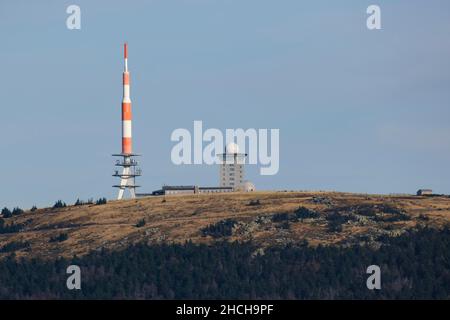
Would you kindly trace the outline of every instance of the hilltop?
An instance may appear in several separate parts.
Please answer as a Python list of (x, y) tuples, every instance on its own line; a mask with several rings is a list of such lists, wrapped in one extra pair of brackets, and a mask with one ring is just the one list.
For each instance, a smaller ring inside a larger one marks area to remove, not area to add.
[(89, 204), (59, 208), (44, 208), (25, 212), (15, 216), (3, 219), (4, 233), (0, 234), (0, 258), (14, 253), (18, 257), (51, 259), (60, 256), (65, 257), (80, 256), (103, 249), (120, 250), (136, 243), (158, 244), (165, 243), (184, 243), (188, 241), (201, 244), (211, 244), (222, 241), (252, 242), (262, 251), (268, 247), (290, 244), (294, 246), (316, 246), (321, 245), (342, 246), (363, 245), (377, 248), (384, 237), (395, 237), (421, 227), (441, 228), (450, 223), (450, 198), (443, 196), (430, 197), (373, 195), (327, 192), (254, 192), (203, 195), (161, 196), (119, 201), (111, 201), (103, 205)]

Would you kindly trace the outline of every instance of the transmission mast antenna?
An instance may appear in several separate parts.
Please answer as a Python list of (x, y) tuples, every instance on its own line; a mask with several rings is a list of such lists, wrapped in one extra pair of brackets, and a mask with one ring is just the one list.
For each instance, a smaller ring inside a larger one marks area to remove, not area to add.
[(122, 152), (119, 154), (113, 154), (113, 156), (121, 158), (116, 161), (115, 166), (120, 167), (112, 176), (120, 178), (120, 184), (112, 186), (119, 189), (117, 199), (119, 200), (123, 199), (126, 188), (129, 190), (131, 198), (135, 198), (136, 194), (135, 189), (139, 187), (135, 182), (136, 177), (141, 176), (141, 170), (139, 167), (138, 163), (134, 158), (140, 155), (132, 153), (132, 112), (130, 94), (130, 77), (128, 69), (128, 47), (126, 42), (124, 45), (124, 61), (123, 84), (122, 115)]

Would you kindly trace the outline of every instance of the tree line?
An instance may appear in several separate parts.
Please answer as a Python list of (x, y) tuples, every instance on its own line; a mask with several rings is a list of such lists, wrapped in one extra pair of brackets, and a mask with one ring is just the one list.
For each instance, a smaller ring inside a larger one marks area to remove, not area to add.
[[(413, 232), (407, 232), (396, 238), (385, 237), (382, 241), (383, 245), (378, 249), (362, 246), (344, 247), (326, 246), (311, 247), (306, 243), (297, 247), (289, 246), (268, 248), (263, 251), (251, 243), (219, 242), (209, 246), (190, 243), (149, 245), (137, 244), (120, 251), (101, 250), (82, 257), (49, 260), (33, 259), (29, 260), (17, 259), (11, 254), (0, 262), (0, 299), (52, 298), (57, 299), (203, 299), (450, 299), (450, 229), (446, 228), (442, 230), (423, 229)], [(382, 290), (368, 290), (366, 286), (366, 268), (373, 263), (381, 267)], [(81, 290), (70, 291), (66, 287), (66, 268), (73, 264), (81, 266)], [(307, 216), (311, 213), (301, 212)], [(208, 230), (213, 233), (219, 230)]]

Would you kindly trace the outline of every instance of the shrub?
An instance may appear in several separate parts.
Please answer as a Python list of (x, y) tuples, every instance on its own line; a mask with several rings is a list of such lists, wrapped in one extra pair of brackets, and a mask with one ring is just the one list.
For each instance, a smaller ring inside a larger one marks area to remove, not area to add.
[(59, 200), (58, 201), (57, 200), (53, 206), (53, 208), (63, 208), (67, 206), (66, 203), (62, 202), (64, 201)]
[(328, 223), (328, 227), (327, 230), (330, 232), (335, 232), (337, 233), (342, 231), (343, 229), (342, 224), (337, 221), (331, 221)]
[(140, 219), (142, 220), (139, 220), (137, 224), (135, 226), (139, 228), (145, 226), (146, 222), (145, 219)]
[(403, 213), (404, 212), (400, 209), (396, 207), (390, 205), (384, 204), (379, 206), (379, 209), (381, 212), (396, 215), (402, 215)]
[(283, 229), (287, 230), (290, 229), (290, 225), (289, 221), (283, 221), (285, 222), (281, 223), (280, 227)]
[(404, 221), (408, 221), (412, 219), (406, 214), (403, 213), (399, 214), (388, 216), (380, 217), (376, 216), (375, 221), (386, 222), (393, 222)]
[(317, 218), (321, 215), (317, 212), (304, 207), (299, 207), (295, 212), (296, 217), (299, 219)]
[(22, 242), (16, 241), (18, 242), (12, 241), (14, 242), (7, 243), (7, 244), (0, 248), (0, 252), (4, 253), (7, 252), (11, 252), (26, 248), (30, 247), (30, 243), (26, 241), (27, 242)]
[(250, 206), (257, 206), (261, 205), (260, 200), (258, 199), (256, 200), (252, 200), (247, 204)]
[(96, 201), (96, 205), (102, 205), (107, 203), (107, 199), (103, 197), (104, 198), (100, 198)]
[(343, 228), (342, 229), (342, 225), (350, 220), (350, 217), (342, 215), (338, 213), (333, 212), (326, 216), (326, 220), (328, 221), (328, 231), (331, 232), (341, 232)]
[(49, 242), (62, 242), (68, 239), (68, 234), (66, 233), (61, 233), (57, 236), (53, 237), (50, 238)]
[(376, 216), (376, 214), (377, 210), (371, 205), (360, 205), (356, 210), (357, 212), (355, 213), (368, 217), (372, 217)]
[(307, 239), (303, 239), (300, 243), (299, 245), (300, 247), (304, 247), (305, 248), (309, 246), (309, 243)]
[(12, 212), (6, 207), (4, 207), (1, 212), (3, 218), (8, 218), (12, 217)]
[(342, 224), (345, 223), (350, 220), (348, 216), (342, 215), (338, 213), (332, 212), (334, 213), (331, 213), (326, 216), (326, 220), (330, 222), (334, 222), (338, 224)]
[(233, 219), (225, 219), (227, 220), (222, 220), (214, 224), (212, 224), (206, 227), (201, 230), (203, 236), (211, 236), (214, 238), (227, 237), (232, 235), (232, 231), (235, 224), (237, 224), (237, 221)]
[(287, 213), (277, 213), (272, 216), (272, 221), (275, 222), (281, 222), (288, 221), (289, 219), (289, 214)]
[(17, 207), (15, 207), (12, 212), (13, 217), (15, 215), (19, 215), (23, 213), (24, 212), (21, 208)]
[(15, 233), (19, 231), (23, 228), (23, 225), (21, 224), (13, 224), (13, 223), (6, 226), (5, 225), (5, 220), (2, 218), (0, 218), (0, 234), (13, 233)]

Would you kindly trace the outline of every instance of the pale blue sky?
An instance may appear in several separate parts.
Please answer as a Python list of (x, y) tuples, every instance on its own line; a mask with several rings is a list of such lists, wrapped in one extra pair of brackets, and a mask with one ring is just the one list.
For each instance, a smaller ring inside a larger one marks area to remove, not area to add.
[[(194, 120), (202, 120), (205, 128), (280, 128), (280, 170), (277, 176), (259, 176), (257, 166), (248, 167), (248, 179), (253, 180), (259, 189), (318, 189), (378, 193), (414, 192), (421, 187), (428, 187), (440, 193), (450, 193), (450, 1), (415, 1), (408, 0), (386, 1), (213, 0), (97, 1), (9, 1), (0, 2), (1, 73), (0, 81), (1, 113), (0, 137), (1, 169), (0, 206), (48, 206), (59, 198), (71, 204), (78, 198), (115, 197), (112, 153), (120, 152), (120, 105), (121, 101), (122, 43), (128, 40), (132, 83), (135, 151), (143, 154), (141, 163), (144, 174), (140, 182), (143, 191), (152, 191), (164, 184), (186, 184), (217, 185), (219, 168), (202, 166), (174, 166), (170, 160), (170, 133), (177, 128), (192, 128)], [(66, 28), (66, 6), (77, 3), (82, 9), (82, 30), (72, 32)], [(382, 10), (382, 31), (369, 31), (366, 27), (366, 9), (369, 4), (379, 4)]]

